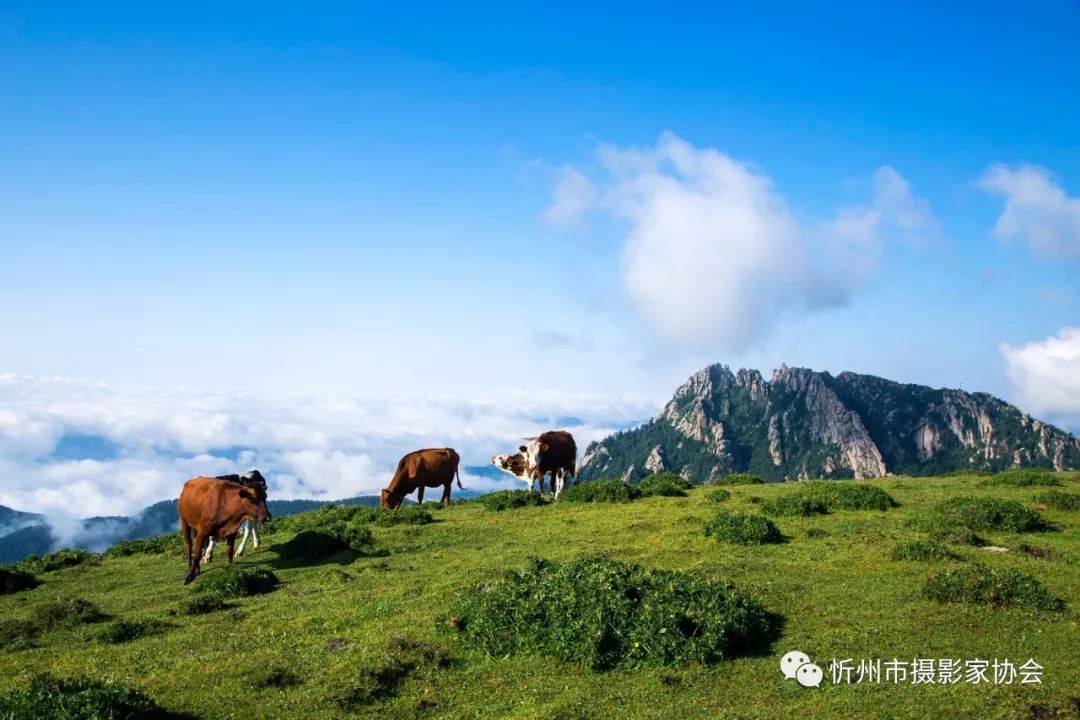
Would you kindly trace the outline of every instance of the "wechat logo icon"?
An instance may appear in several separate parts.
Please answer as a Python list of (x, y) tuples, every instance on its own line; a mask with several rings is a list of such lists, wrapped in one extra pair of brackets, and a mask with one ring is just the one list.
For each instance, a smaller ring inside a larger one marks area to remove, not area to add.
[(817, 665), (812, 663), (808, 655), (798, 651), (792, 651), (783, 656), (780, 663), (781, 670), (786, 679), (794, 679), (801, 685), (805, 687), (819, 687), (823, 678), (823, 670)]

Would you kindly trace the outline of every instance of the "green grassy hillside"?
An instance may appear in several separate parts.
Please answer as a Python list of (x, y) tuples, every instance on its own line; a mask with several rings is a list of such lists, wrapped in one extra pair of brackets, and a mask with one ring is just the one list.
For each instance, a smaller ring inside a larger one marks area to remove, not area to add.
[[(202, 718), (393, 717), (450, 718), (852, 718), (1066, 718), (1080, 711), (1080, 512), (1035, 502), (1048, 491), (1080, 493), (1080, 481), (1061, 475), (1063, 487), (994, 485), (979, 477), (893, 478), (871, 481), (899, 504), (886, 510), (851, 510), (775, 500), (798, 490), (798, 484), (725, 486), (728, 498), (708, 487), (691, 489), (686, 497), (645, 497), (628, 503), (558, 503), (492, 512), (476, 501), (430, 511), (436, 521), (426, 525), (371, 526), (378, 551), (356, 558), (346, 550), (314, 562), (280, 557), (279, 550), (294, 536), (283, 526), (237, 564), (273, 570), (282, 584), (266, 594), (230, 600), (231, 606), (199, 616), (175, 611), (226, 568), (222, 554), (191, 587), (181, 587), (184, 563), (179, 554), (135, 555), (37, 573), (40, 586), (0, 596), (0, 619), (7, 623), (44, 616), (49, 602), (81, 597), (113, 620), (62, 623), (21, 644), (9, 637), (0, 651), (0, 693), (22, 688), (34, 672), (107, 678), (144, 691), (163, 707)], [(659, 569), (677, 569), (731, 582), (782, 618), (779, 637), (764, 654), (700, 666), (594, 671), (571, 662), (524, 654), (491, 658), (445, 623), (457, 592), (523, 567), (530, 555), (564, 562), (583, 555), (600, 556)], [(837, 659), (1007, 658), (1021, 663), (1032, 657), (1043, 666), (1043, 685), (832, 684), (828, 663)], [(975, 531), (1001, 552), (945, 541), (932, 552), (902, 544), (927, 539), (937, 520), (930, 508), (953, 497), (1011, 499), (1037, 511), (1053, 528), (1041, 532)], [(929, 575), (976, 565), (1034, 575), (1065, 608), (1059, 611), (944, 603), (928, 599), (923, 589)], [(720, 511), (760, 513), (767, 509), (784, 542), (759, 545), (729, 544), (703, 534), (704, 525)], [(782, 677), (779, 658), (792, 649), (806, 653), (826, 671), (821, 688), (804, 688)], [(145, 635), (125, 642), (129, 626), (113, 627), (116, 620), (152, 620)], [(895, 554), (930, 557), (926, 560), (893, 559)]]

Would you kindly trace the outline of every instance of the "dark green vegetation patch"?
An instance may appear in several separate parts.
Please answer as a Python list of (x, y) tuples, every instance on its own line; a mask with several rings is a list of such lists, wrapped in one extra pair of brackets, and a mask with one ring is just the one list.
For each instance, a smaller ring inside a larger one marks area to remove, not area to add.
[(673, 472), (665, 472), (648, 476), (637, 483), (635, 487), (642, 497), (654, 496), (675, 497), (686, 497), (686, 490), (693, 488), (693, 484)]
[(100, 563), (101, 555), (81, 549), (65, 549), (42, 556), (30, 555), (19, 563), (19, 567), (31, 573), (44, 573), (56, 571), (64, 568), (82, 565), (95, 565)]
[(387, 510), (359, 505), (341, 506), (331, 504), (318, 509), (288, 517), (274, 523), (274, 532), (280, 531), (301, 532), (307, 530), (315, 531), (339, 537), (344, 533), (344, 528), (349, 525), (372, 524), (380, 526), (406, 525), (425, 525), (434, 522), (434, 518), (429, 511), (418, 505), (412, 504), (403, 505), (396, 510)]
[(828, 511), (825, 505), (820, 500), (804, 496), (800, 493), (790, 493), (781, 496), (774, 500), (762, 503), (762, 508), (767, 514), (783, 516), (811, 516), (817, 514), (826, 514)]
[(122, 644), (149, 635), (158, 634), (165, 631), (170, 627), (168, 623), (155, 619), (143, 619), (139, 620), (119, 619), (105, 626), (98, 634), (98, 639), (103, 642), (111, 644)]
[(70, 627), (83, 624), (100, 622), (110, 617), (99, 609), (97, 605), (90, 601), (80, 598), (66, 598), (45, 603), (36, 607), (33, 616), (34, 622), (43, 630), (50, 630), (60, 627)]
[(216, 593), (222, 597), (239, 597), (265, 594), (275, 589), (279, 584), (279, 580), (275, 573), (265, 568), (256, 568), (237, 565), (229, 565), (201, 576), (195, 581), (194, 590), (198, 593)]
[(946, 546), (939, 542), (931, 540), (921, 539), (895, 545), (889, 556), (894, 560), (937, 561), (951, 559), (957, 557)]
[(233, 606), (221, 592), (213, 591), (195, 594), (181, 602), (178, 612), (183, 615), (197, 615), (206, 614), (228, 608)]
[(620, 667), (673, 666), (695, 663), (709, 664), (734, 657), (766, 651), (774, 635), (775, 621), (756, 600), (739, 593), (731, 585), (680, 571), (644, 569), (639, 565), (585, 557), (564, 564), (532, 558), (522, 572), (509, 572), (501, 580), (476, 586), (460, 594), (446, 623), (494, 657), (517, 653), (537, 653), (599, 669)]
[(1062, 482), (1053, 471), (1039, 468), (1019, 468), (999, 472), (982, 481), (981, 485), (992, 486), (1026, 487), (1037, 486), (1061, 486)]
[(107, 549), (104, 554), (105, 557), (123, 557), (144, 554), (180, 554), (182, 550), (182, 540), (179, 533), (171, 533), (143, 539), (125, 540), (116, 543)]
[(635, 487), (626, 484), (620, 479), (614, 478), (610, 479), (581, 482), (563, 490), (559, 497), (560, 502), (583, 503), (600, 502), (619, 503), (630, 502), (641, 495)]
[(768, 519), (760, 515), (721, 512), (716, 515), (705, 524), (704, 529), (705, 535), (714, 538), (718, 541), (741, 545), (767, 544), (782, 542), (783, 538), (778, 528)]
[(502, 490), (477, 497), (474, 502), (478, 503), (488, 510), (497, 512), (512, 509), (545, 505), (547, 501), (541, 496), (529, 490)]
[(38, 586), (40, 582), (33, 574), (24, 570), (13, 567), (0, 567), (0, 595), (13, 593), (31, 589)]
[(705, 496), (708, 501), (718, 503), (728, 500), (731, 496), (730, 491), (720, 488), (714, 489), (707, 492)]
[(1053, 597), (1042, 583), (1031, 575), (1007, 568), (990, 567), (982, 564), (975, 563), (933, 574), (927, 580), (924, 589), (925, 597), (944, 603), (958, 603), (990, 605), (997, 607), (1016, 607), (1040, 610), (1061, 611), (1065, 605), (1060, 599)]
[(346, 712), (360, 712), (367, 706), (378, 701), (394, 697), (405, 680), (417, 672), (430, 672), (444, 668), (450, 663), (449, 656), (439, 647), (426, 641), (398, 636), (389, 638), (385, 655), (366, 664), (358, 671), (355, 682), (337, 696), (337, 704)]
[(0, 718), (7, 720), (181, 720), (190, 716), (168, 712), (143, 692), (110, 681), (87, 677), (57, 678), (46, 675), (38, 675), (32, 678), (27, 688), (0, 694)]
[(808, 499), (819, 502), (830, 512), (845, 510), (873, 510), (884, 511), (898, 505), (893, 498), (880, 487), (868, 483), (846, 480), (836, 480), (834, 481), (812, 481), (799, 483), (798, 494)]
[(40, 633), (40, 627), (32, 621), (17, 619), (0, 619), (0, 650), (14, 651), (26, 649), (35, 646), (35, 641)]
[(764, 484), (765, 480), (759, 476), (749, 473), (731, 473), (717, 479), (714, 484), (719, 485), (741, 485)]
[(1059, 510), (1072, 511), (1076, 511), (1080, 510), (1080, 493), (1072, 493), (1054, 490), (1036, 496), (1035, 501)]
[(1013, 532), (1034, 532), (1048, 530), (1049, 526), (1041, 515), (1018, 502), (999, 498), (966, 496), (953, 498), (940, 502), (928, 511), (915, 518), (914, 526), (924, 531), (940, 536), (959, 530), (972, 532), (994, 530)]

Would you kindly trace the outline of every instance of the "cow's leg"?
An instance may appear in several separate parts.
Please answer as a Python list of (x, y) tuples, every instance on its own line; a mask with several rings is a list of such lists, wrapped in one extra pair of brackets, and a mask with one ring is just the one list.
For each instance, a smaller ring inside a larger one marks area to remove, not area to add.
[(203, 547), (211, 534), (206, 531), (200, 530), (196, 533), (193, 556), (193, 563), (184, 581), (184, 585), (188, 584), (194, 580), (198, 575), (200, 571), (200, 564)]
[(452, 485), (452, 480), (449, 480), (445, 485), (441, 501), (441, 505), (444, 507), (450, 506), (450, 501)]
[(423, 504), (423, 499), (425, 487), (423, 484), (420, 484), (418, 488), (418, 504)]
[(235, 539), (236, 537), (234, 533), (226, 538), (227, 550), (227, 555), (228, 563), (233, 564), (235, 545)]
[(243, 555), (244, 549), (253, 525), (253, 521), (245, 520), (241, 524), (242, 536), (240, 544), (236, 552), (236, 556), (239, 557)]
[(564, 471), (560, 469), (553, 474), (553, 493), (556, 500), (563, 489), (564, 477)]
[(191, 553), (192, 545), (191, 528), (182, 518), (180, 521), (180, 531), (182, 536), (182, 540), (184, 548), (184, 554), (188, 570), (190, 570), (192, 562)]
[(212, 561), (213, 552), (215, 543), (215, 538), (211, 537), (207, 541), (207, 546), (202, 558), (202, 562), (207, 563)]
[(258, 531), (259, 527), (258, 522), (252, 521), (250, 525), (251, 534), (253, 538), (253, 548), (258, 549), (260, 545), (260, 539)]

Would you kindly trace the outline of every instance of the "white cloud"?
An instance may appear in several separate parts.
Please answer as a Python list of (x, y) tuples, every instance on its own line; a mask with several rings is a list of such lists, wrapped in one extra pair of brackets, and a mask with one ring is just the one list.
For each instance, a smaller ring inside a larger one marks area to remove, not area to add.
[[(63, 379), (0, 375), (0, 504), (21, 510), (80, 517), (130, 514), (156, 501), (176, 497), (184, 480), (199, 474), (217, 474), (258, 466), (269, 479), (272, 498), (336, 498), (375, 493), (386, 484), (401, 454), (420, 447), (452, 445), (463, 455), (463, 465), (485, 465), (490, 455), (515, 447), (522, 436), (569, 423), (581, 446), (631, 422), (646, 419), (658, 410), (653, 402), (632, 398), (605, 398), (592, 396), (512, 394), (489, 398), (381, 396), (369, 398), (210, 394), (114, 386)], [(61, 439), (74, 435), (106, 438), (117, 451), (102, 457), (60, 458), (53, 453)], [(465, 486), (489, 487), (492, 481), (463, 473)]]
[(756, 168), (711, 148), (698, 149), (671, 133), (663, 133), (655, 147), (642, 149), (601, 146), (597, 153), (604, 182), (597, 188), (577, 170), (565, 171), (546, 214), (564, 221), (591, 208), (603, 211), (627, 223), (621, 269), (624, 288), (644, 315), (667, 338), (687, 344), (742, 349), (763, 335), (783, 312), (801, 312), (844, 303), (851, 288), (862, 281), (880, 253), (879, 233), (885, 226), (897, 228), (901, 235), (915, 237), (933, 223), (926, 203), (913, 197), (906, 181), (893, 168), (883, 167), (875, 175), (875, 195), (872, 207), (844, 209), (823, 231), (811, 232), (799, 224), (768, 176)]
[(1013, 168), (998, 164), (990, 167), (978, 181), (977, 186), (986, 191), (1002, 194), (1006, 197), (1005, 207), (994, 228), (994, 234), (1005, 240), (1025, 241), (1036, 254), (1049, 258), (1080, 259), (1080, 198), (1069, 197), (1047, 169), (1031, 165), (1023, 165)]
[(1018, 346), (1001, 343), (1000, 350), (1006, 362), (1009, 375), (1024, 406), (1037, 413), (1044, 413), (1074, 421), (1080, 419), (1080, 327), (1065, 327), (1055, 336)]

